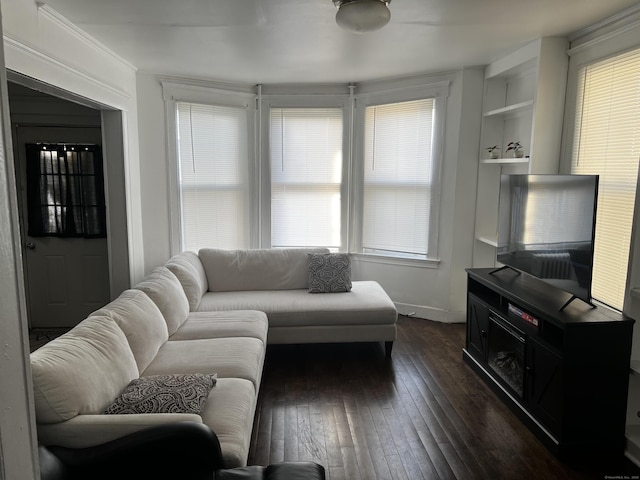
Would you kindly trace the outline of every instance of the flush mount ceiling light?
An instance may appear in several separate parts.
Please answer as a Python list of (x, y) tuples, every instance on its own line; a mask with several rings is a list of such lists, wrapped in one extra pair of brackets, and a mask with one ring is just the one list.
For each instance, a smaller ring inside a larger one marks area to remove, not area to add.
[(336, 16), (336, 21), (339, 26), (344, 29), (356, 33), (364, 33), (374, 31), (380, 29), (389, 22), (391, 15), (388, 5), (391, 0), (333, 0), (333, 2), (338, 9)]

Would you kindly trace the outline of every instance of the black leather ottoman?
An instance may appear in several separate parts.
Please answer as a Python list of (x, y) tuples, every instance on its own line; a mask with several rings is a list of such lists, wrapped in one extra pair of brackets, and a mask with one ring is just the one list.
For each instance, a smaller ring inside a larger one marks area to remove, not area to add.
[(41, 480), (218, 480), (325, 480), (325, 468), (313, 462), (287, 462), (264, 466), (253, 466), (225, 469), (217, 436), (208, 426), (190, 421), (150, 427), (103, 444), (85, 448), (71, 448), (56, 446), (39, 446), (39, 457)]

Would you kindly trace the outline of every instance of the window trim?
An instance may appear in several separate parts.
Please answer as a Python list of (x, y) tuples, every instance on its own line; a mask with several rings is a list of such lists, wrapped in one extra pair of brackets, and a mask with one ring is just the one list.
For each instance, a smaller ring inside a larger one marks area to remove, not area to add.
[(354, 261), (358, 262), (367, 263), (389, 265), (401, 266), (417, 268), (428, 268), (433, 269), (438, 268), (440, 262), (440, 258), (430, 259), (422, 259), (394, 256), (384, 256), (371, 253), (365, 253), (351, 252), (350, 255)]
[[(450, 82), (446, 81), (402, 88), (367, 92), (355, 95), (354, 138), (352, 196), (353, 197), (352, 208), (354, 222), (350, 248), (352, 253), (361, 257), (384, 258), (391, 263), (422, 262), (432, 266), (437, 266), (439, 262), (438, 248), (442, 166), (444, 159), (444, 142), (446, 119), (447, 100), (449, 93)], [(430, 223), (428, 227), (428, 243), (430, 247), (425, 258), (417, 259), (412, 256), (404, 257), (400, 255), (387, 256), (379, 253), (367, 253), (363, 251), (363, 215), (355, 215), (355, 212), (362, 212), (364, 207), (364, 153), (365, 131), (365, 116), (367, 107), (395, 103), (407, 102), (433, 97), (435, 113), (433, 140), (433, 169), (432, 198), (430, 214)]]

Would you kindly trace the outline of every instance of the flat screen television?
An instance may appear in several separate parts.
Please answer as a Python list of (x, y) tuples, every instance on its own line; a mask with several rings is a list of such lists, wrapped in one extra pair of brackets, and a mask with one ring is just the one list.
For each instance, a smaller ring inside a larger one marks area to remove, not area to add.
[(593, 306), (591, 294), (596, 211), (599, 179), (597, 175), (503, 174), (500, 178), (497, 262), (521, 272), (528, 273), (572, 295), (563, 308), (576, 297)]

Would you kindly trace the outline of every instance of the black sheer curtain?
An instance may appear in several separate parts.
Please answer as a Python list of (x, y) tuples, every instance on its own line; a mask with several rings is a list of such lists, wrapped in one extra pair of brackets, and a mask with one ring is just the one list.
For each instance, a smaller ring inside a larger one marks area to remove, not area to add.
[(103, 171), (101, 149), (99, 145), (67, 144), (26, 144), (27, 165), (28, 235), (35, 236), (78, 237), (92, 238), (106, 237), (106, 224)]

